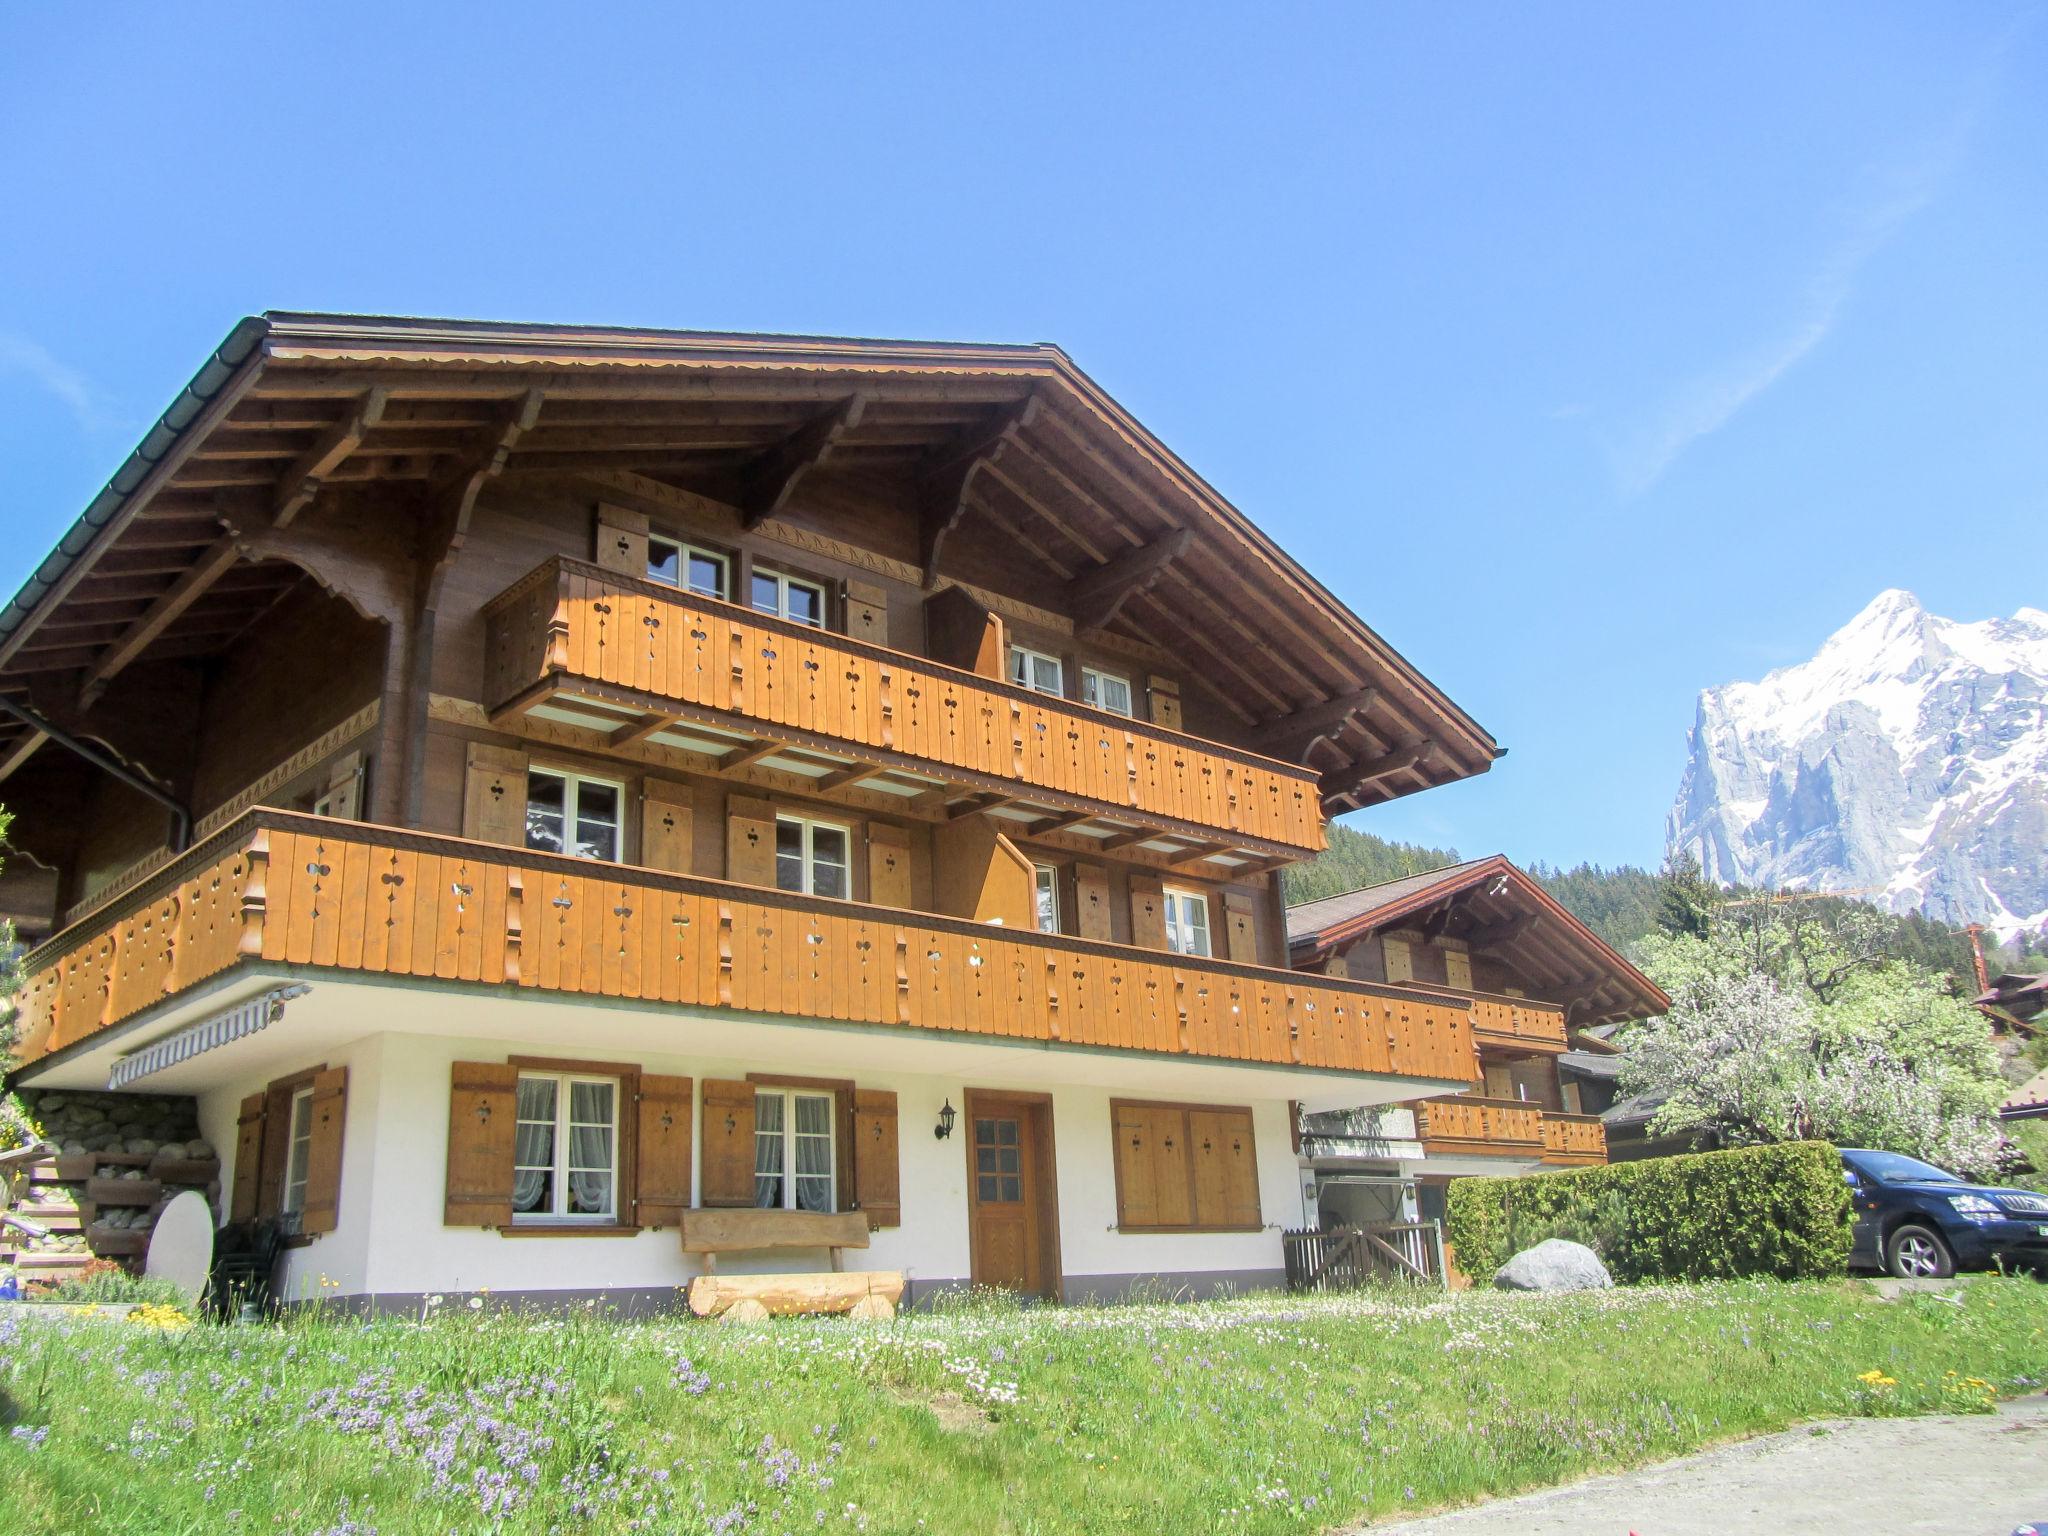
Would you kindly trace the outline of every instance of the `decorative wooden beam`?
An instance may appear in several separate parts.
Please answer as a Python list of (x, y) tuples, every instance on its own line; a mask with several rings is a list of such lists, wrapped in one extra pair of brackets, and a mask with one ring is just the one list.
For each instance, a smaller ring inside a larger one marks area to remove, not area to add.
[(356, 451), (369, 431), (381, 422), (389, 400), (389, 389), (377, 385), (366, 392), (354, 411), (335, 425), (288, 469), (278, 482), (273, 503), (272, 526), (283, 528), (317, 495), (326, 478)]
[(1370, 714), (1379, 697), (1377, 688), (1366, 686), (1280, 717), (1262, 725), (1247, 747), (1265, 755), (1288, 761), (1298, 761), (1317, 742), (1329, 740), (1341, 734), (1349, 724)]
[(1187, 550), (1193, 539), (1193, 530), (1179, 527), (1143, 545), (1130, 548), (1101, 565), (1080, 574), (1067, 584), (1064, 598), (1079, 631), (1101, 630), (1114, 618), (1126, 599), (1135, 593), (1149, 590), (1159, 579), (1167, 565)]
[(857, 392), (816, 417), (742, 471), (739, 502), (743, 528), (750, 529), (779, 514), (808, 472), (827, 461), (842, 438), (860, 425), (868, 401), (866, 396)]
[(824, 790), (838, 789), (853, 786), (888, 771), (884, 765), (867, 762), (857, 762), (827, 774), (818, 780), (817, 787)]
[(779, 739), (763, 738), (739, 749), (735, 754), (719, 759), (718, 766), (721, 771), (728, 772), (749, 766), (785, 749), (789, 743)]
[(1099, 847), (1102, 852), (1111, 852), (1159, 837), (1163, 835), (1156, 830), (1140, 828), (1116, 834), (1101, 841)]
[(1002, 411), (991, 425), (942, 447), (919, 468), (917, 491), (920, 526), (919, 560), (924, 586), (928, 589), (936, 584), (940, 557), (946, 540), (964, 516), (968, 496), (981, 472), (998, 462), (1017, 442), (1021, 433), (1035, 421), (1040, 409), (1038, 396), (1034, 393)]
[(79, 695), (80, 709), (91, 707), (111, 679), (133, 661), (235, 564), (241, 554), (234, 534), (229, 533), (216, 540), (120, 636), (99, 653), (82, 680)]
[(49, 738), (44, 731), (27, 727), (26, 735), (0, 761), (0, 782), (10, 778)]
[(1392, 775), (1426, 766), (1435, 755), (1436, 745), (1433, 741), (1425, 741), (1413, 746), (1398, 749), (1376, 758), (1324, 773), (1320, 782), (1321, 793), (1327, 797), (1356, 799), (1356, 791)]
[(1094, 813), (1086, 811), (1070, 811), (1030, 824), (1026, 830), (1026, 836), (1037, 837), (1070, 830), (1093, 819)]
[(1169, 866), (1177, 869), (1205, 862), (1216, 854), (1229, 852), (1235, 846), (1229, 842), (1205, 844), (1169, 855), (1166, 861)]
[(672, 714), (656, 712), (645, 716), (641, 720), (616, 727), (608, 738), (610, 746), (619, 747), (641, 741), (680, 721), (681, 717)]
[(958, 805), (947, 805), (946, 814), (948, 821), (955, 821), (1012, 804), (1020, 797), (1001, 793), (989, 792), (977, 796), (971, 801)]

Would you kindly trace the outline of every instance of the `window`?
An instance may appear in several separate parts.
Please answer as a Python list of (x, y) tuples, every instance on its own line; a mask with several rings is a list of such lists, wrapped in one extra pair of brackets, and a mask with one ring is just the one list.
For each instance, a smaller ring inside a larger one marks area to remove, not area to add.
[(558, 1074), (519, 1074), (517, 1085), (513, 1208), (515, 1221), (597, 1221), (614, 1219), (616, 1211), (618, 1080)]
[(790, 816), (778, 816), (776, 827), (776, 887), (782, 890), (839, 899), (850, 898), (848, 853), (849, 835), (847, 827)]
[(825, 627), (825, 589), (817, 583), (756, 566), (752, 574), (752, 607), (758, 611), (817, 628)]
[(313, 1088), (309, 1085), (297, 1090), (291, 1098), (286, 1169), (282, 1195), (282, 1213), (295, 1216), (303, 1213), (311, 1161)]
[(755, 1102), (755, 1204), (757, 1208), (831, 1212), (834, 1208), (836, 1153), (833, 1094), (795, 1090), (759, 1090)]
[(1019, 1120), (1012, 1118), (977, 1118), (975, 1122), (975, 1151), (978, 1204), (1016, 1204), (1022, 1200), (1022, 1152)]
[(1058, 869), (1052, 865), (1040, 864), (1034, 866), (1036, 921), (1038, 931), (1050, 934), (1061, 933)]
[(1133, 716), (1131, 684), (1127, 678), (1084, 666), (1082, 672), (1083, 702), (1107, 712), (1127, 717)]
[(1018, 686), (1054, 696), (1064, 696), (1063, 662), (1058, 657), (1012, 645), (1010, 649), (1010, 680)]
[(728, 600), (730, 563), (727, 556), (694, 546), (651, 536), (648, 541), (648, 576), (652, 580), (679, 587), (688, 592), (719, 600)]
[(1205, 957), (1211, 955), (1208, 900), (1202, 892), (1166, 886), (1163, 892), (1164, 922), (1168, 947), (1174, 953)]
[(529, 848), (567, 853), (586, 858), (616, 862), (619, 857), (622, 787), (618, 784), (561, 771), (535, 769), (529, 771), (525, 843)]

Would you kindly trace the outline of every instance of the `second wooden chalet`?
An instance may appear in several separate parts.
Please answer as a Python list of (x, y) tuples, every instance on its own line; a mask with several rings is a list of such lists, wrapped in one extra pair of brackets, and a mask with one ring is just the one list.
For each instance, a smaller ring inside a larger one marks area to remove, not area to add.
[[(1325, 816), (1486, 771), (1494, 740), (1052, 346), (949, 345), (270, 314), (239, 325), (0, 616), (0, 796), (16, 817), (0, 901), (28, 941), (20, 1088), (189, 1100), (220, 1167), (222, 1220), (287, 1230), (286, 1288), (391, 1305), (464, 1290), (661, 1302), (697, 1274), (850, 1266), (909, 1274), (913, 1292), (977, 1281), (1050, 1296), (1116, 1293), (1140, 1277), (1205, 1287), (1275, 1283), (1299, 1198), (1289, 1110), (1400, 1103), (1470, 1087), (1482, 1074), (1469, 986), (1294, 970), (1276, 872), (1323, 847)], [(145, 1220), (112, 1227), (81, 1207), (78, 1244), (24, 1260), (131, 1251)], [(105, 1145), (64, 1149), (90, 1173)]]
[(1442, 1217), (1442, 1187), (1453, 1176), (1497, 1176), (1608, 1161), (1601, 1114), (1612, 1102), (1612, 1046), (1590, 1029), (1659, 1015), (1671, 1006), (1664, 993), (1508, 860), (1496, 855), (1293, 906), (1286, 910), (1291, 960), (1306, 972), (1434, 993), (1448, 991), (1469, 999), (1482, 1080), (1456, 1095), (1303, 1116), (1301, 1138), (1304, 1201), (1314, 1223), (1329, 1227)]

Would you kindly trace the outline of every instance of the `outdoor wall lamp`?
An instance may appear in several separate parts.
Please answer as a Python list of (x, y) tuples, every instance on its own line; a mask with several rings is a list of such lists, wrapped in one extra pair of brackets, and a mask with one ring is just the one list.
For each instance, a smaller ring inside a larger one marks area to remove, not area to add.
[(934, 1133), (936, 1139), (943, 1140), (949, 1138), (952, 1132), (956, 1116), (956, 1112), (951, 1104), (949, 1095), (940, 1111)]

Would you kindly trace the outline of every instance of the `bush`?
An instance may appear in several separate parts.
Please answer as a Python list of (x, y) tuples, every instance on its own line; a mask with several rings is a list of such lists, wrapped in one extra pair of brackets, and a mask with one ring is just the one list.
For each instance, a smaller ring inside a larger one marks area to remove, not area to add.
[(191, 1309), (195, 1300), (174, 1281), (159, 1277), (136, 1277), (114, 1264), (100, 1269), (101, 1261), (96, 1261), (87, 1272), (60, 1282), (35, 1299), (46, 1303), (85, 1304), (140, 1303), (172, 1308)]
[(1836, 1149), (1826, 1143), (1801, 1141), (1561, 1171), (1514, 1179), (1457, 1179), (1450, 1184), (1446, 1205), (1446, 1235), (1463, 1270), (1483, 1280), (1534, 1237), (1557, 1235), (1594, 1240), (1615, 1279), (1626, 1282), (1770, 1276), (1787, 1280), (1844, 1274), (1850, 1245), (1851, 1207)]

